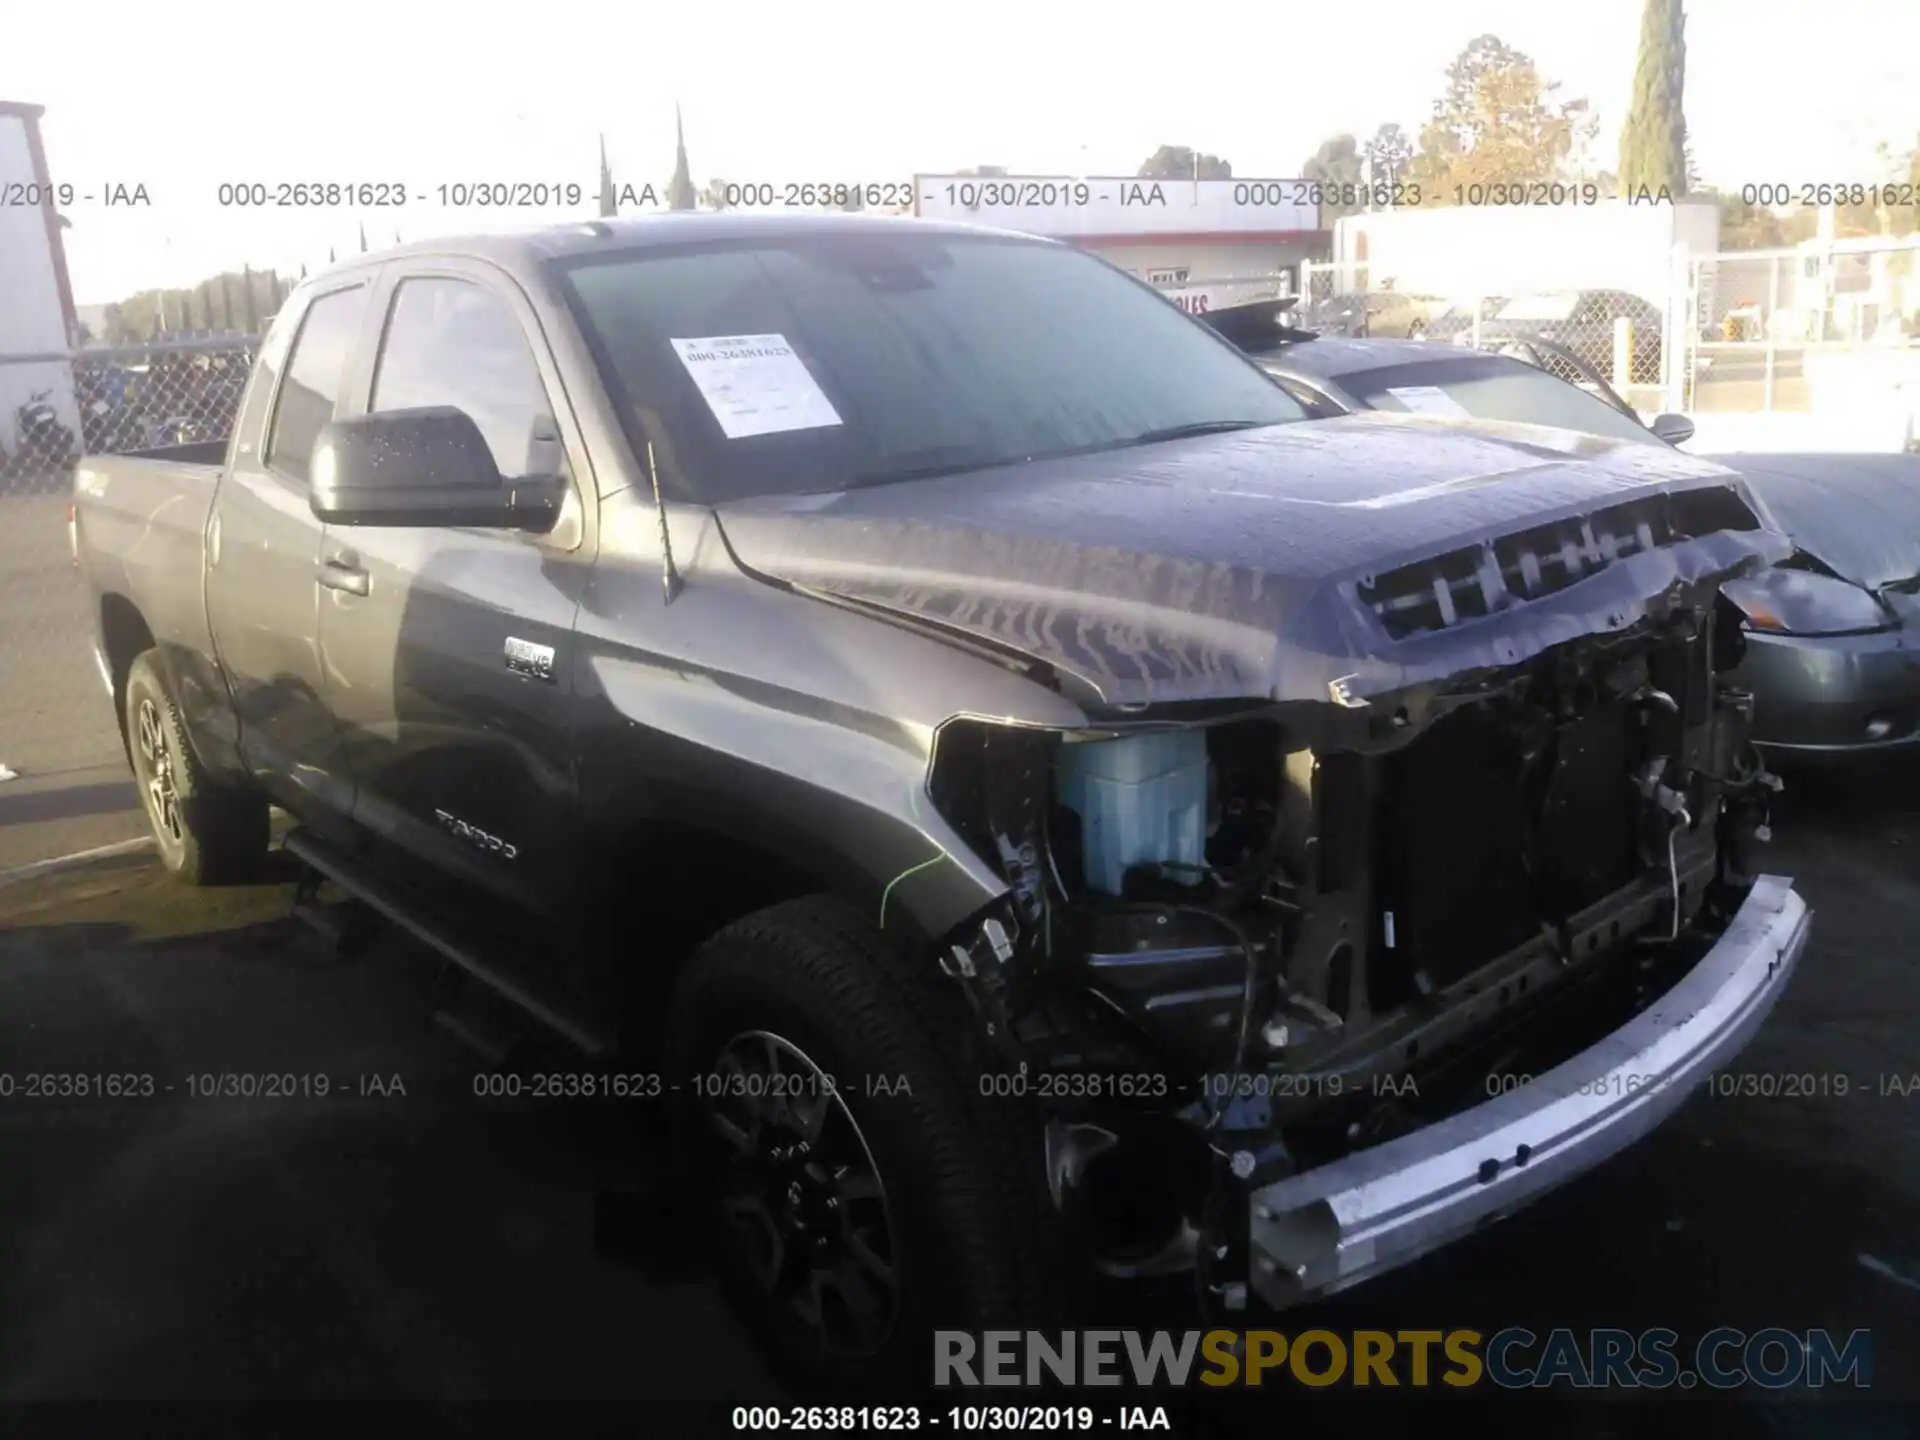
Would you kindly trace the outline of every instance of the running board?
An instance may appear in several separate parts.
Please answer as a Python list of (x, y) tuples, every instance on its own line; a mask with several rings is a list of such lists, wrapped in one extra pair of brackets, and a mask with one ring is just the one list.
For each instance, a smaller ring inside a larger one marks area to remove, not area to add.
[(585, 1025), (558, 1012), (496, 966), (421, 921), (392, 888), (361, 869), (348, 854), (302, 827), (287, 834), (282, 846), (295, 857), (331, 879), (353, 897), (410, 934), (510, 1004), (590, 1056), (603, 1056), (612, 1048), (607, 1038)]

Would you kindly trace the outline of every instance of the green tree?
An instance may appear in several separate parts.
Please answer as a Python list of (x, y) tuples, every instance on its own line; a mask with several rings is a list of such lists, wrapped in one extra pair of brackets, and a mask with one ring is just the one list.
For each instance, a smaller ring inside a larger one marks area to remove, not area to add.
[(1720, 211), (1719, 248), (1727, 251), (1782, 248), (1788, 243), (1781, 219), (1770, 207), (1747, 203), (1737, 192), (1721, 192), (1708, 187), (1698, 193), (1698, 197), (1712, 200)]
[(676, 160), (674, 172), (668, 183), (667, 197), (668, 209), (676, 211), (687, 211), (696, 208), (697, 194), (691, 178), (679, 105), (676, 104)]
[[(1837, 230), (1904, 237), (1920, 228), (1920, 210), (1912, 204), (1884, 204), (1840, 205), (1836, 220)], [(1920, 139), (1905, 153), (1897, 153), (1893, 146), (1883, 140), (1876, 147), (1878, 183), (1893, 186), (1896, 192), (1903, 185), (1920, 191)]]
[[(1910, 194), (1905, 198), (1920, 199), (1920, 137), (1916, 137), (1915, 146), (1906, 154), (1904, 167), (1895, 175), (1895, 182), (1909, 187)], [(1889, 207), (1889, 232), (1898, 235), (1909, 234), (1920, 228), (1920, 206), (1910, 204)]]
[[(1301, 165), (1301, 174), (1304, 179), (1339, 189), (1332, 201), (1323, 198), (1320, 208), (1319, 228), (1329, 228), (1335, 219), (1361, 210), (1357, 190), (1364, 180), (1364, 159), (1357, 138), (1349, 133), (1341, 133), (1324, 140), (1312, 155)], [(1349, 190), (1355, 195), (1351, 202), (1346, 198)]]
[(614, 218), (617, 214), (614, 184), (608, 160), (604, 135), (599, 136), (599, 184), (598, 213), (601, 218)]
[(1688, 192), (1690, 157), (1683, 105), (1685, 74), (1685, 18), (1681, 0), (1645, 0), (1632, 102), (1621, 134), (1619, 172), (1621, 185), (1630, 195), (1644, 187), (1653, 193), (1664, 189), (1675, 198)]
[(1408, 177), (1421, 183), (1423, 204), (1451, 204), (1455, 186), (1528, 183), (1563, 178), (1574, 151), (1594, 123), (1584, 100), (1556, 102), (1557, 82), (1546, 81), (1530, 57), (1489, 34), (1473, 39), (1447, 69), (1447, 87), (1419, 134), (1419, 151)]
[(1814, 207), (1796, 206), (1780, 219), (1782, 243), (1788, 246), (1794, 246), (1816, 237), (1819, 223), (1818, 210)]
[(1389, 122), (1380, 126), (1362, 150), (1372, 185), (1389, 187), (1402, 179), (1417, 151), (1414, 142), (1398, 124)]
[(1139, 168), (1138, 175), (1143, 178), (1182, 180), (1232, 179), (1232, 168), (1229, 162), (1219, 157), (1196, 152), (1189, 147), (1162, 145)]
[(185, 288), (141, 291), (108, 307), (104, 326), (107, 343), (128, 344), (165, 334), (202, 329), (230, 329), (252, 333), (281, 306), (286, 289), (273, 271), (255, 272), (245, 266), (240, 272), (224, 272)]

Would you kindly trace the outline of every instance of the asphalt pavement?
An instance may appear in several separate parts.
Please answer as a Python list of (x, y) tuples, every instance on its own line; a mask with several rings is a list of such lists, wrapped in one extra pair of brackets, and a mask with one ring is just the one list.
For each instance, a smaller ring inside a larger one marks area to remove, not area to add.
[[(264, 1435), (345, 1402), (435, 1418), (427, 1430), (544, 1407), (538, 1433), (727, 1433), (733, 1408), (779, 1394), (672, 1222), (644, 1198), (659, 1155), (651, 1119), (617, 1106), (480, 1099), (489, 1067), (431, 1021), (438, 966), (392, 937), (348, 961), (290, 915), (288, 880), (204, 893), (173, 887), (148, 858), (133, 855), (0, 886), (0, 1104), (0, 1407), (0, 1431), (30, 1434), (33, 1419), (85, 1417), (87, 1434), (158, 1433), (156, 1416), (184, 1417), (182, 1433), (208, 1433), (206, 1403), (254, 1402), (242, 1433)], [(1855, 777), (1792, 777), (1771, 867), (1795, 875), (1816, 912), (1814, 940), (1780, 1006), (1740, 1062), (1765, 1094), (1703, 1092), (1642, 1146), (1464, 1245), (1278, 1324), (1350, 1329), (1667, 1327), (1694, 1338), (1719, 1325), (1872, 1331), (1872, 1389), (1782, 1401), (1754, 1388), (1714, 1395), (1557, 1390), (1523, 1411), (1511, 1395), (1480, 1396), (1477, 1426), (1527, 1413), (1560, 1435), (1642, 1434), (1651, 1418), (1676, 1413), (1780, 1434), (1899, 1433), (1920, 1400), (1920, 941), (1920, 788), (1912, 767)], [(1376, 1433), (1425, 1433), (1427, 1412), (1458, 1397), (1297, 1388), (1175, 1421), (1242, 1434)], [(31, 1075), (120, 1076), (117, 1097), (27, 1096)], [(225, 1096), (220, 1076), (288, 1076), (278, 1098)]]
[(91, 627), (84, 591), (71, 566), (66, 526), (70, 481), (0, 482), (0, 768), (0, 876), (22, 865), (135, 838), (144, 832), (113, 712), (90, 652)]

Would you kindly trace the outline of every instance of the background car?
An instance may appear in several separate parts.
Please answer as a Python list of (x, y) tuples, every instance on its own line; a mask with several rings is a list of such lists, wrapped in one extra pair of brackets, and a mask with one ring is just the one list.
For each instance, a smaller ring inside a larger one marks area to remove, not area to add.
[(1482, 323), (1495, 317), (1508, 302), (1508, 296), (1488, 296), (1447, 304), (1431, 316), (1426, 328), (1426, 338), (1451, 341), (1464, 344), (1473, 342), (1476, 317)]
[(1392, 338), (1418, 338), (1426, 333), (1429, 322), (1429, 299), (1395, 291), (1375, 291), (1337, 295), (1309, 304), (1302, 313), (1301, 321), (1308, 328), (1323, 333), (1363, 337)]
[[(1797, 547), (1792, 557), (1762, 574), (1722, 587), (1741, 615), (1746, 653), (1731, 678), (1756, 696), (1753, 740), (1771, 755), (1813, 760), (1907, 749), (1920, 756), (1920, 458), (1905, 455), (1805, 454), (1709, 456), (1741, 472)], [(1276, 315), (1226, 313), (1216, 328), (1244, 349), (1311, 413), (1321, 418), (1365, 409), (1547, 426), (1633, 443), (1680, 445), (1693, 436), (1692, 421), (1662, 414), (1647, 424), (1573, 348), (1538, 337), (1510, 344), (1511, 355), (1426, 343), (1318, 337), (1276, 325)]]
[(1617, 319), (1627, 318), (1632, 326), (1628, 383), (1649, 384), (1660, 381), (1664, 318), (1658, 308), (1640, 297), (1618, 289), (1544, 292), (1513, 298), (1480, 325), (1482, 348), (1514, 340), (1540, 338), (1562, 346), (1603, 375), (1614, 374), (1614, 330)]

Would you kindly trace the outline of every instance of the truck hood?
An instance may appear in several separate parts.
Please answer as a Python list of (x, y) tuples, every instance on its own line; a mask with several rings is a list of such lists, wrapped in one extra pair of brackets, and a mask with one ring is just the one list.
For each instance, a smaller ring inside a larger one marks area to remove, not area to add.
[(1366, 413), (831, 493), (754, 498), (716, 509), (735, 559), (760, 577), (1043, 663), (1090, 709), (1123, 712), (1162, 702), (1228, 699), (1360, 703), (1402, 688), (1518, 663), (1557, 643), (1614, 629), (1710, 595), (1722, 580), (1787, 556), (1791, 542), (1763, 523), (1738, 474), (1669, 448), (1546, 429)]

